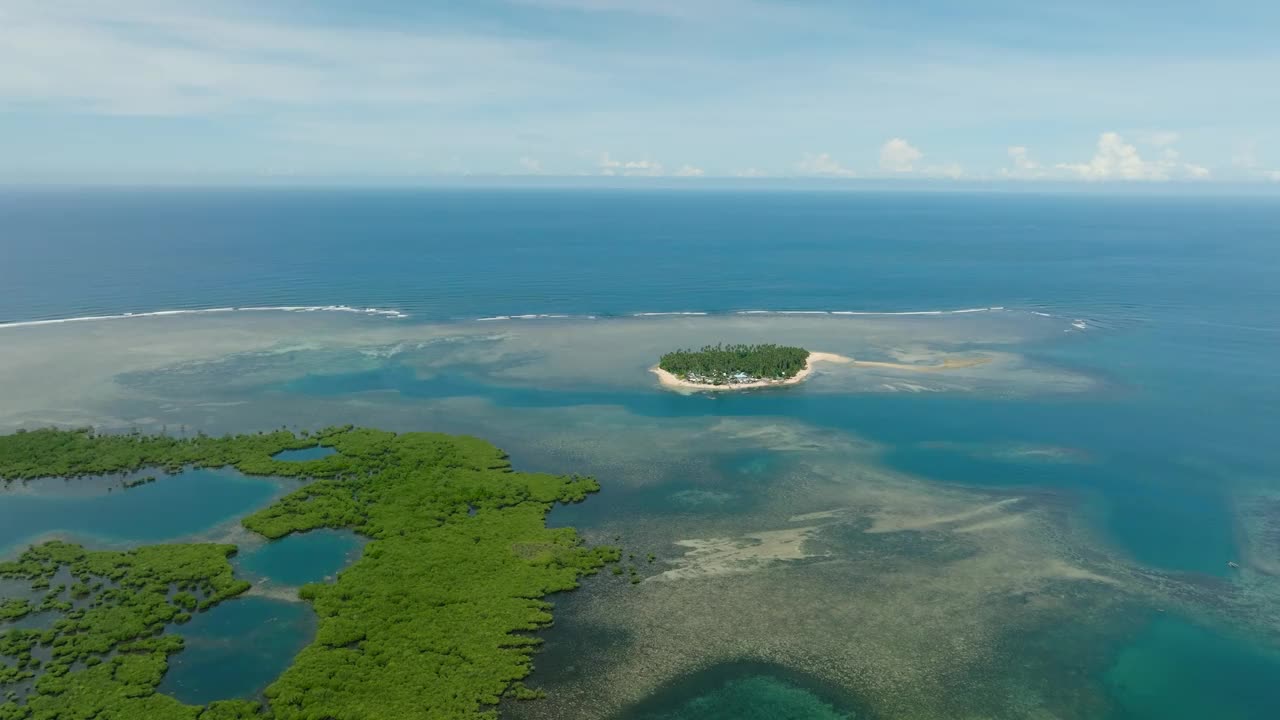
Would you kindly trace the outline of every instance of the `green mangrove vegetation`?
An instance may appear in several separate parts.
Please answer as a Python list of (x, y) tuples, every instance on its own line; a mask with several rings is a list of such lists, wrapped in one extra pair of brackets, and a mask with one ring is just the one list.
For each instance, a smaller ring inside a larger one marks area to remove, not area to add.
[[(27, 549), (17, 560), (0, 563), (0, 578), (46, 582), (63, 572), (78, 581), (71, 587), (61, 584), (51, 589), (35, 612), (55, 615), (39, 629), (11, 629), (0, 635), (0, 686), (14, 694), (0, 705), (0, 719), (77, 720), (95, 718), (196, 718), (199, 709), (185, 706), (175, 699), (154, 693), (167, 667), (168, 656), (182, 649), (181, 637), (161, 634), (168, 625), (187, 621), (192, 610), (205, 609), (248, 590), (250, 583), (234, 578), (227, 558), (236, 551), (233, 545), (165, 545), (144, 547), (125, 552), (89, 551), (78, 545), (55, 541)], [(175, 590), (193, 599), (193, 603), (175, 602)], [(19, 702), (17, 687), (26, 685), (25, 702)], [(49, 658), (42, 663), (34, 654), (42, 647)]]
[[(617, 547), (587, 547), (572, 528), (546, 528), (545, 516), (553, 504), (579, 502), (600, 488), (593, 478), (514, 472), (504, 453), (475, 438), (343, 427), (300, 437), (286, 431), (218, 438), (96, 434), (90, 431), (39, 430), (0, 437), (0, 476), (7, 480), (113, 474), (155, 467), (172, 473), (187, 467), (234, 467), (245, 473), (311, 478), (311, 482), (242, 521), (246, 528), (273, 539), (318, 528), (350, 528), (370, 538), (362, 556), (330, 583), (305, 585), (300, 593), (320, 617), (316, 638), (265, 692), (265, 702), (233, 700), (197, 708), (155, 692), (172, 654), (182, 650), (182, 639), (164, 629), (245, 591), (249, 584), (236, 579), (227, 560), (233, 545), (155, 545), (124, 552), (93, 551), (56, 541), (28, 549), (18, 560), (0, 564), (0, 577), (26, 580), (46, 597), (36, 608), (28, 601), (3, 601), (1, 618), (53, 616), (45, 629), (0, 628), (0, 720), (88, 720), (273, 718), (277, 720), (433, 720), (449, 718), (495, 718), (500, 699), (533, 700), (542, 694), (523, 685), (541, 640), (533, 632), (552, 624), (550, 593), (574, 589), (582, 577), (621, 557)], [(303, 462), (272, 460), (279, 451), (328, 446), (337, 453)]]
[(806, 366), (809, 351), (802, 348), (769, 344), (750, 345), (746, 344), (704, 346), (701, 350), (678, 350), (662, 355), (658, 367), (682, 379), (700, 383), (718, 385), (769, 380), (783, 380), (794, 377)]

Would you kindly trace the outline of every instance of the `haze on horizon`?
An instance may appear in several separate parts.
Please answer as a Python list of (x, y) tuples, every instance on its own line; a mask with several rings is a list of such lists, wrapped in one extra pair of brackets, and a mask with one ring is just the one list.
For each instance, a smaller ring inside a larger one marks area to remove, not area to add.
[(1280, 5), (1264, 0), (1224, 0), (1212, 8), (1188, 0), (1048, 3), (979, 0), (961, 5), (934, 0), (903, 3), (787, 2), (780, 0), (480, 0), (462, 3), (371, 0), (356, 7), (335, 0), (197, 3), (190, 0), (138, 0), (122, 5), (79, 0), (0, 0), (0, 183), (257, 183), (265, 180), (412, 183), (473, 177), (644, 178), (677, 178), (692, 185), (714, 179), (1042, 183), (1280, 184), (1280, 48), (1275, 42)]

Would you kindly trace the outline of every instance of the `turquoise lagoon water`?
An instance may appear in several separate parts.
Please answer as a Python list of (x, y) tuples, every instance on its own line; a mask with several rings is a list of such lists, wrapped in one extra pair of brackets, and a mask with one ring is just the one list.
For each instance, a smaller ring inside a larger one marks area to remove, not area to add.
[(285, 450), (271, 457), (277, 460), (291, 462), (301, 462), (319, 459), (335, 454), (337, 452), (331, 447), (319, 446), (297, 450)]
[(117, 478), (90, 479), (67, 482), (55, 479), (36, 480), (0, 488), (0, 552), (7, 556), (43, 536), (54, 533), (92, 544), (133, 544), (169, 541), (204, 532), (255, 510), (283, 492), (281, 483), (273, 479), (250, 477), (228, 470), (191, 469), (172, 476), (159, 475), (157, 481), (124, 490)]
[(204, 704), (217, 700), (255, 697), (291, 663), (294, 657), (313, 637), (317, 625), (315, 615), (308, 604), (261, 597), (241, 597), (223, 603), (203, 613), (196, 614), (190, 622), (171, 631), (184, 637), (185, 649), (170, 658), (170, 667), (159, 689), (187, 703)]
[(352, 532), (320, 529), (301, 534), (289, 535), (238, 555), (233, 562), (241, 573), (250, 577), (267, 579), (276, 584), (296, 586), (329, 579), (357, 558), (364, 541)]
[[(841, 394), (806, 388), (714, 398), (677, 396), (645, 388), (537, 386), (454, 366), (425, 376), (393, 357), (356, 372), (307, 371), (254, 389), (260, 395), (362, 413), (352, 421), (378, 422), (376, 411), (343, 404), (376, 394), (423, 407), (463, 398), (480, 398), (496, 411), (617, 407), (641, 424), (716, 418), (782, 418), (865, 437), (881, 446), (886, 466), (946, 486), (1043, 491), (1062, 495), (1106, 544), (1135, 564), (1212, 587), (1239, 581), (1227, 564), (1248, 554), (1238, 504), (1241, 494), (1279, 492), (1280, 368), (1280, 200), (1267, 198), (837, 193), (650, 192), (122, 191), (5, 191), (0, 200), (8, 256), (0, 266), (0, 321), (26, 321), (180, 308), (342, 305), (403, 311), (409, 319), (367, 318), (373, 328), (504, 315), (565, 314), (572, 323), (645, 312), (778, 310), (931, 311), (1000, 306), (1012, 313), (1052, 315), (1065, 331), (1021, 343), (1014, 349), (1034, 361), (1081, 372), (1100, 383), (1087, 393)], [(1086, 677), (1063, 671), (1046, 685), (1099, 687), (1114, 719), (1274, 718), (1280, 705), (1280, 677), (1273, 639), (1154, 609), (1096, 651)], [(164, 540), (217, 524), (268, 501), (275, 486), (222, 478), (209, 483), (169, 481), (92, 498), (0, 495), (0, 546), (10, 549), (51, 530), (137, 543)], [(592, 529), (630, 516), (700, 518), (716, 524), (756, 509), (760, 492), (789, 468), (786, 459), (762, 452), (703, 458), (712, 480), (692, 471), (659, 483), (611, 486), (589, 504), (555, 510), (552, 521)], [(658, 717), (718, 717), (765, 707), (777, 718), (852, 712), (801, 677), (760, 670), (735, 674), (732, 663), (638, 709)], [(314, 534), (267, 545), (237, 561), (245, 571), (323, 578), (353, 550), (339, 538)], [(281, 668), (246, 661), (246, 677), (195, 697), (253, 694)], [(507, 444), (518, 464), (541, 457), (535, 438)], [(555, 644), (573, 623), (558, 616), (540, 672), (557, 658)], [(224, 606), (248, 628), (276, 606), (237, 608)], [(295, 643), (282, 637), (264, 642), (288, 656)]]
[[(34, 540), (56, 533), (90, 545), (122, 547), (183, 539), (231, 521), (265, 505), (282, 492), (281, 480), (245, 476), (230, 470), (192, 469), (126, 490), (119, 486), (119, 478), (90, 479), (70, 487), (55, 479), (38, 480), (0, 493), (0, 546), (8, 556)], [(290, 664), (295, 654), (314, 637), (316, 617), (308, 604), (295, 600), (250, 596), (227, 601), (170, 630), (184, 637), (185, 649), (173, 657), (160, 690), (188, 703), (203, 704), (214, 700), (255, 697)], [(357, 557), (364, 541), (349, 531), (318, 530), (261, 544), (238, 553), (231, 561), (239, 575), (253, 581), (267, 581), (273, 587), (287, 587), (328, 580)], [(46, 616), (32, 615), (12, 627), (38, 627), (48, 620)], [(4, 595), (40, 597), (8, 582)], [(316, 453), (313, 449), (291, 459), (307, 460), (333, 453)]]

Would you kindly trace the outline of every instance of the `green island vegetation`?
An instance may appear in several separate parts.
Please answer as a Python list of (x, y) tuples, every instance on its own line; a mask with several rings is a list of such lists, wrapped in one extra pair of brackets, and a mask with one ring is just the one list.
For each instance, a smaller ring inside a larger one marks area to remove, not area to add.
[[(475, 438), (342, 427), (297, 436), (287, 431), (215, 438), (96, 434), (87, 430), (40, 430), (0, 436), (0, 478), (78, 477), (133, 472), (149, 466), (176, 473), (187, 467), (233, 467), (247, 474), (310, 478), (302, 487), (242, 521), (246, 528), (273, 539), (318, 528), (350, 528), (370, 538), (362, 556), (330, 583), (305, 585), (300, 593), (320, 617), (316, 638), (265, 691), (265, 702), (233, 699), (196, 707), (156, 692), (172, 655), (183, 648), (182, 637), (164, 630), (250, 589), (248, 583), (235, 578), (229, 561), (234, 545), (162, 544), (121, 551), (95, 551), (58, 540), (30, 548), (14, 561), (0, 563), (0, 580), (28, 582), (38, 600), (0, 600), (0, 624), (25, 617), (23, 627), (0, 627), (0, 720), (321, 720), (441, 720), (447, 718), (496, 718), (501, 699), (532, 700), (543, 695), (523, 684), (541, 640), (532, 633), (553, 622), (547, 594), (574, 589), (582, 577), (622, 558), (617, 547), (586, 547), (573, 528), (547, 528), (544, 517), (555, 503), (580, 502), (600, 487), (592, 478), (515, 472), (500, 449)], [(309, 462), (276, 461), (271, 457), (283, 450), (330, 446), (338, 452)]]
[(769, 344), (749, 345), (745, 344), (704, 346), (701, 350), (678, 350), (662, 355), (657, 367), (681, 379), (702, 384), (720, 385), (749, 383), (763, 380), (780, 381), (795, 377), (806, 365), (810, 352), (802, 348)]

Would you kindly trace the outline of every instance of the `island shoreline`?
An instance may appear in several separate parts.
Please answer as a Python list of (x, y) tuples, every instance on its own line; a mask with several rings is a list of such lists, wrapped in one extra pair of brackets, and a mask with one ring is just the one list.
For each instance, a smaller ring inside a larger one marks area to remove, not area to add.
[(780, 380), (759, 379), (753, 382), (717, 385), (706, 383), (699, 383), (683, 379), (655, 365), (649, 371), (656, 375), (661, 386), (668, 389), (695, 391), (727, 391), (789, 386), (798, 384), (806, 380), (814, 372), (816, 363), (827, 362), (850, 364), (856, 362), (851, 358), (833, 353), (821, 352), (810, 352), (804, 367), (792, 377)]
[(806, 381), (815, 371), (817, 363), (831, 363), (859, 367), (920, 372), (933, 372), (974, 367), (990, 362), (991, 358), (987, 357), (947, 360), (934, 365), (923, 365), (882, 361), (860, 361), (847, 356), (826, 352), (810, 352), (804, 367), (792, 377), (780, 380), (763, 379), (745, 383), (715, 385), (706, 383), (699, 383), (683, 379), (655, 365), (648, 369), (657, 377), (662, 388), (677, 391), (729, 391), (792, 386)]

